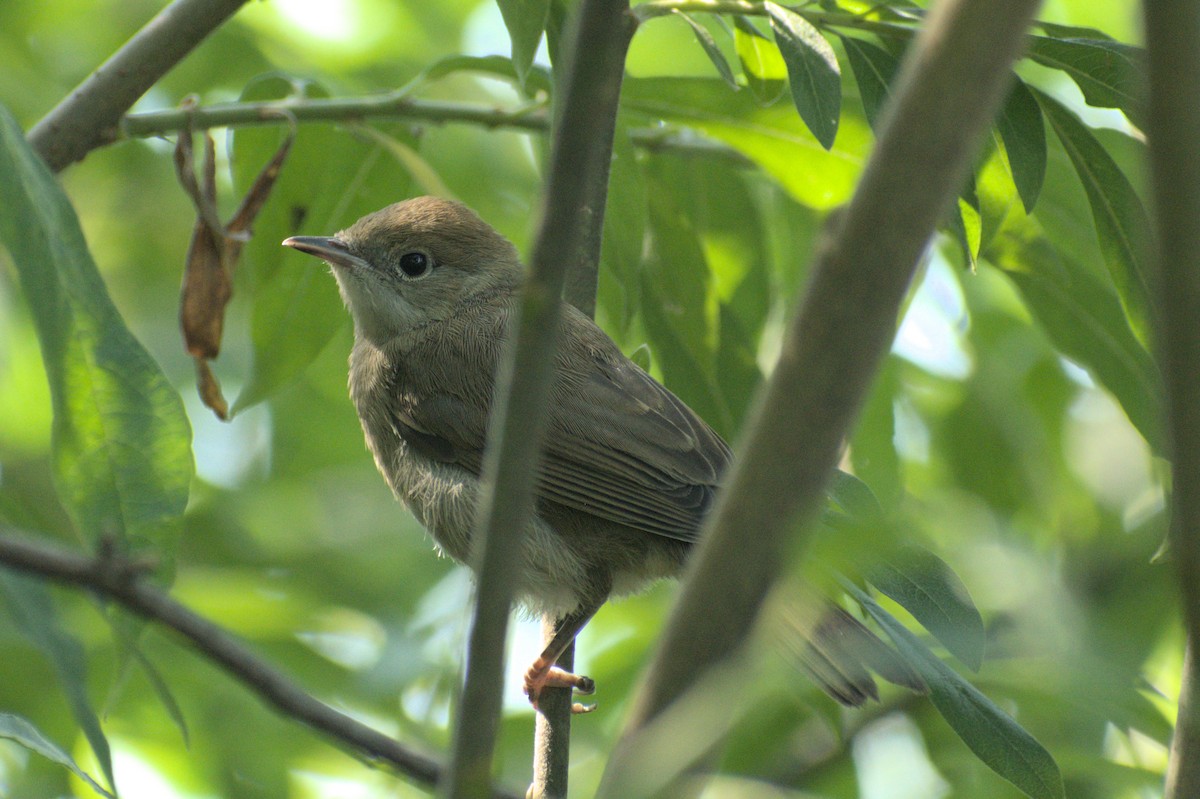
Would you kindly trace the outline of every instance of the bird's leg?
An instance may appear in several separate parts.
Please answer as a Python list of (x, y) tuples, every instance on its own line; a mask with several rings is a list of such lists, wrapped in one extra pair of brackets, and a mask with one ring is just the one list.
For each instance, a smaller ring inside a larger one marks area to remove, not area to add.
[[(551, 641), (526, 672), (523, 689), (536, 709), (542, 690), (547, 687), (569, 688), (589, 695), (595, 691), (595, 682), (589, 677), (568, 672), (556, 666), (556, 662), (581, 630), (594, 615), (602, 602), (585, 606), (559, 620), (555, 634)], [(584, 713), (595, 709), (595, 705), (585, 705), (576, 702), (572, 707), (573, 713)]]

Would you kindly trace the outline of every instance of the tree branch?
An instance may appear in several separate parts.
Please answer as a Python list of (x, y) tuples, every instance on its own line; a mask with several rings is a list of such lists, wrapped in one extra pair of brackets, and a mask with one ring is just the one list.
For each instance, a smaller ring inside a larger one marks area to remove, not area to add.
[(779, 361), (755, 408), (752, 424), (707, 527), (622, 739), (607, 769), (600, 793), (608, 796), (636, 742), (636, 735), (720, 661), (742, 648), (764, 599), (819, 510), (840, 449), (894, 334), (899, 309), (922, 253), (940, 217), (962, 185), (979, 142), (1002, 99), (1027, 26), (1037, 6), (1037, 0), (946, 0), (934, 7), (903, 64), (872, 156), (853, 198), (819, 251), (809, 287), (788, 327)]
[[(144, 580), (136, 564), (113, 557), (90, 557), (11, 535), (13, 530), (0, 527), (0, 564), (57, 582), (88, 589), (117, 602), (138, 615), (169, 627), (187, 639), (198, 653), (217, 664), (282, 713), (330, 737), (372, 761), (384, 761), (417, 782), (431, 786), (436, 783), (444, 767), (433, 758), (413, 750), (368, 727), (312, 697), (214, 623), (199, 616)], [(490, 796), (514, 799), (517, 794), (489, 787)]]
[[(120, 138), (130, 138), (172, 135), (190, 126), (194, 131), (213, 128), (289, 124), (293, 122), (362, 122), (372, 119), (400, 119), (437, 124), (460, 123), (541, 133), (549, 132), (550, 121), (544, 107), (534, 106), (508, 109), (485, 105), (421, 99), (397, 94), (338, 98), (311, 98), (283, 101), (246, 102), (200, 106), (188, 110), (174, 109), (127, 115), (120, 123)], [(754, 166), (751, 160), (727, 145), (691, 134), (684, 135), (668, 129), (630, 129), (630, 139), (635, 145), (652, 152), (666, 152), (727, 160), (738, 166)], [(98, 147), (112, 142), (96, 142)]]
[(497, 382), (483, 472), (484, 482), (476, 523), (478, 587), (466, 666), (466, 681), (455, 727), (454, 751), (444, 795), (455, 797), (482, 796), (488, 784), (499, 716), (505, 635), (526, 529), (532, 517), (536, 466), (549, 417), (545, 410), (553, 377), (562, 290), (566, 268), (588, 247), (581, 219), (602, 217), (603, 203), (596, 207), (596, 187), (606, 183), (625, 56), (635, 28), (626, 0), (584, 0), (579, 8), (558, 95), (561, 104), (553, 139), (540, 222), (531, 255), (530, 269), (513, 322)]
[(1149, 0), (1143, 3), (1150, 80), (1148, 130), (1156, 215), (1158, 254), (1155, 286), (1158, 303), (1157, 353), (1166, 388), (1172, 464), (1171, 511), (1171, 552), (1177, 571), (1187, 642), (1179, 706), (1166, 783), (1167, 799), (1200, 796), (1200, 546), (1200, 325), (1200, 228), (1200, 158), (1194, 148), (1200, 134), (1200, 37), (1200, 7), (1189, 0)]
[(152, 20), (33, 127), (28, 136), (31, 145), (55, 172), (84, 157), (90, 150), (116, 139), (119, 119), (144, 93), (206, 37), (239, 9), (247, 0), (176, 0)]

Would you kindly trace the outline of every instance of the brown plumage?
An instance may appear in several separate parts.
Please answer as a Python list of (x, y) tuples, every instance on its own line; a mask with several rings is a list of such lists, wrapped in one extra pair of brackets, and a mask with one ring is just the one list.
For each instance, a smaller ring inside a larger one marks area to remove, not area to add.
[[(355, 342), (350, 360), (350, 391), (376, 464), (393, 489), (431, 533), (441, 551), (464, 563), (470, 563), (472, 519), (478, 489), (494, 381), (509, 316), (524, 272), (514, 246), (462, 204), (424, 197), (390, 205), (331, 237), (293, 237), (283, 244), (329, 261), (354, 321)], [(517, 589), (528, 608), (560, 616), (560, 633), (527, 673), (526, 690), (534, 704), (544, 685), (563, 685), (590, 692), (592, 681), (553, 669), (553, 663), (609, 595), (636, 591), (655, 579), (678, 575), (732, 454), (723, 440), (685, 404), (626, 357), (600, 328), (573, 307), (564, 306), (555, 380), (551, 389), (549, 431), (537, 481), (536, 514), (526, 538)]]

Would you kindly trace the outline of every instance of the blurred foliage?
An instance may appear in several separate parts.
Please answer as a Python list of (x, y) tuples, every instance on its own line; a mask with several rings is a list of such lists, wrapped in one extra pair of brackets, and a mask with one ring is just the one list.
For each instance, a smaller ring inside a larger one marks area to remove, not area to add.
[[(1070, 798), (1158, 796), (1174, 712), (1180, 645), (1169, 573), (1151, 562), (1165, 530), (1159, 383), (1146, 344), (1143, 160), (1136, 101), (1138, 50), (1132, 4), (1060, 0), (1044, 6), (1045, 21), (970, 187), (933, 246), (843, 464), (870, 485), (888, 521), (820, 536), (815, 560), (865, 574), (900, 543), (920, 545), (942, 592), (916, 608), (896, 581), (868, 607), (906, 622), (896, 643), (969, 653), (924, 664), (934, 673), (961, 674), (1040, 742), (1058, 763)], [(526, 252), (536, 213), (546, 139), (514, 129), (396, 119), (301, 125), (292, 154), (243, 254), (216, 371), (237, 411), (231, 424), (218, 423), (196, 398), (192, 365), (177, 331), (177, 290), (194, 216), (175, 180), (168, 141), (132, 140), (95, 152), (60, 176), (92, 253), (61, 286), (84, 315), (110, 316), (96, 270), (116, 308), (119, 361), (158, 364), (189, 416), (196, 473), (184, 515), (161, 531), (164, 503), (146, 509), (174, 596), (242, 637), (316, 695), (421, 749), (444, 751), (466, 635), (470, 579), (441, 558), (376, 475), (344, 388), (350, 323), (325, 272), (277, 245), (287, 234), (330, 234), (364, 213), (437, 184), (470, 205)], [(769, 4), (770, 17), (647, 16), (630, 49), (607, 217), (597, 318), (618, 342), (731, 440), (739, 438), (826, 219), (852, 192), (916, 9), (843, 3), (877, 23), (860, 30)], [(104, 781), (87, 740), (106, 740), (122, 796), (425, 796), (276, 714), (166, 633), (76, 590), (34, 588), (6, 576), (0, 587), (0, 709), (1, 735), (31, 743), (25, 719), (59, 752)], [(507, 107), (544, 104), (544, 68), (530, 14), (549, 25), (556, 43), (564, 2), (274, 1), (249, 5), (164, 78), (134, 110), (170, 109), (192, 93), (203, 103), (286, 97), (353, 96), (397, 89), (448, 56), (516, 55), (516, 82), (465, 60), (429, 74), (412, 89), (419, 98)], [(936, 712), (943, 705), (885, 685), (880, 703), (846, 712), (796, 676), (785, 647), (774, 647), (783, 599), (769, 608), (742, 701), (722, 711), (732, 733), (710, 796), (1014, 797), (1021, 793), (990, 770)], [(92, 547), (100, 514), (52, 453), (53, 406), (67, 389), (36, 333), (69, 347), (106, 349), (53, 323), (54, 306), (14, 264), (21, 249), (9, 243), (0, 279), (0, 522), (52, 539)], [(160, 8), (162, 3), (9, 0), (0, 5), (0, 100), (27, 129)], [(668, 585), (606, 607), (581, 636), (579, 666), (599, 682), (601, 711), (574, 723), (572, 785), (580, 797), (592, 792), (675, 589)], [(536, 623), (517, 626), (496, 771), (502, 784), (523, 786), (529, 772), (533, 718), (515, 678), (539, 643)], [(218, 132), (218, 196), (226, 218), (286, 132), (281, 125)], [(0, 796), (94, 795), (79, 777), (21, 746), (0, 741)], [(186, 437), (174, 393), (156, 399), (170, 442)], [(983, 664), (975, 673), (980, 641), (955, 639), (975, 606), (983, 616)], [(34, 227), (5, 202), (10, 243)], [(165, 454), (172, 481), (185, 474), (178, 451)], [(100, 408), (74, 408), (85, 420), (105, 417)], [(807, 69), (820, 89), (796, 90)]]

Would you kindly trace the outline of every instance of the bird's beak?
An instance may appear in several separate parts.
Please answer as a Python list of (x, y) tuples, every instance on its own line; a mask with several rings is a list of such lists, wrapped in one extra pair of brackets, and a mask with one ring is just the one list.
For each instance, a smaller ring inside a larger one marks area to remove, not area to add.
[(368, 266), (366, 262), (351, 253), (345, 243), (336, 237), (295, 236), (284, 240), (281, 245), (293, 248), (299, 251), (322, 259), (334, 266), (350, 268), (363, 268)]

